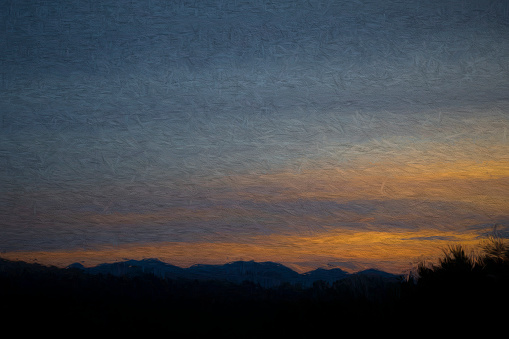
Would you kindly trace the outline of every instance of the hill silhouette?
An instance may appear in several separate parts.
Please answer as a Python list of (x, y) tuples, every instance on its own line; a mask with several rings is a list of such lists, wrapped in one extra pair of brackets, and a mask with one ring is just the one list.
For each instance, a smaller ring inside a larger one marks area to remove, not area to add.
[[(144, 259), (102, 264), (87, 268), (78, 263), (72, 264), (68, 268), (77, 268), (91, 274), (109, 274), (117, 276), (137, 276), (145, 274), (152, 274), (161, 278), (178, 279), (216, 280), (240, 283), (247, 281), (258, 284), (262, 287), (267, 288), (276, 287), (286, 283), (308, 287), (312, 286), (315, 281), (323, 281), (330, 284), (353, 275), (338, 268), (326, 269), (321, 268), (301, 274), (281, 264), (272, 262), (238, 261), (232, 262), (222, 265), (208, 265), (198, 264), (187, 268), (183, 268), (166, 263), (156, 259)], [(355, 274), (377, 275), (389, 280), (396, 280), (400, 278), (396, 275), (376, 270), (365, 270)]]
[[(270, 328), (273, 334), (283, 334), (321, 333), (321, 322), (332, 322), (350, 324), (354, 316), (362, 317), (374, 312), (381, 304), (379, 291), (393, 289), (400, 282), (396, 279), (390, 281), (379, 275), (353, 274), (331, 283), (317, 278), (327, 278), (326, 270), (318, 270), (305, 275), (301, 275), (282, 265), (274, 263), (237, 262), (224, 265), (197, 265), (186, 270), (154, 260), (134, 261), (102, 265), (86, 270), (78, 264), (63, 268), (0, 259), (0, 294), (4, 307), (11, 311), (3, 320), (7, 322), (13, 321), (20, 314), (39, 330), (53, 327), (56, 321), (72, 328), (129, 333), (135, 331), (164, 330), (180, 335), (205, 335), (220, 333), (224, 336), (241, 337), (255, 337), (264, 333)], [(298, 279), (312, 279), (313, 283), (306, 286), (283, 281), (278, 286), (266, 287), (248, 279), (232, 281), (224, 277), (237, 270), (246, 277), (255, 277), (262, 272), (261, 268), (267, 269), (265, 276), (269, 279), (280, 278), (281, 274)], [(188, 273), (180, 276), (169, 277), (168, 272)], [(332, 270), (337, 274), (344, 274), (339, 270)]]
[[(4, 312), (1, 318), (3, 329), (16, 324), (39, 334), (63, 330), (85, 334), (166, 334), (170, 337), (199, 337), (215, 335), (239, 338), (263, 338), (340, 337), (352, 329), (365, 335), (379, 335), (386, 332), (418, 330), (420, 334), (447, 333), (456, 335), (478, 329), (484, 334), (495, 333), (498, 328), (492, 324), (500, 324), (507, 319), (507, 307), (509, 300), (509, 248), (502, 240), (493, 240), (480, 256), (468, 256), (461, 246), (449, 247), (437, 264), (420, 263), (414, 276), (403, 279), (372, 270), (347, 275), (335, 281), (327, 281), (327, 273), (345, 273), (341, 271), (316, 270), (307, 274), (299, 274), (284, 266), (276, 263), (237, 262), (221, 265), (198, 265), (185, 269), (170, 265), (153, 259), (101, 265), (87, 269), (78, 264), (64, 268), (0, 259), (0, 298)], [(282, 277), (291, 277), (295, 282), (287, 281), (271, 284)], [(311, 284), (298, 283), (298, 279), (308, 279), (313, 276)], [(273, 285), (262, 286), (264, 281)]]

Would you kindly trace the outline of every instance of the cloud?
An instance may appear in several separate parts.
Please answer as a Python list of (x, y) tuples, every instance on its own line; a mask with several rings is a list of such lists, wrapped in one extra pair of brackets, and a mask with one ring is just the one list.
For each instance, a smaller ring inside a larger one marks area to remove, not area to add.
[(435, 260), (442, 254), (442, 250), (453, 241), (469, 246), (478, 246), (477, 232), (464, 232), (459, 235), (454, 231), (421, 230), (401, 231), (370, 231), (337, 230), (305, 234), (293, 234), (283, 235), (275, 234), (252, 237), (248, 240), (240, 237), (226, 239), (222, 242), (171, 242), (103, 244), (84, 248), (3, 252), (2, 257), (24, 260), (37, 260), (42, 263), (49, 262), (63, 266), (80, 261), (87, 265), (130, 259), (156, 258), (181, 266), (188, 266), (198, 263), (208, 263), (215, 264), (238, 260), (272, 261), (287, 264), (302, 271), (325, 266), (327, 262), (345, 262), (350, 264), (340, 266), (350, 268), (377, 268), (399, 273), (412, 269), (421, 260)]
[(407, 240), (411, 240), (428, 241), (435, 241), (439, 240), (442, 241), (446, 241), (453, 242), (458, 240), (458, 238), (453, 236), (428, 236), (424, 237), (415, 237), (407, 238)]
[[(410, 232), (454, 230), (453, 234), (416, 234), (421, 246), (457, 237), (468, 224), (490, 224), (508, 218), (509, 159), (507, 102), (508, 82), (507, 5), (502, 2), (449, 1), (439, 5), (415, 0), (388, 4), (380, 1), (321, 2), (317, 4), (299, 1), (194, 3), (152, 1), (149, 7), (136, 2), (120, 7), (109, 1), (92, 9), (75, 0), (56, 10), (55, 4), (12, 3), (10, 13), (31, 13), (14, 19), (6, 15), (9, 37), (1, 42), (3, 71), (0, 81), (0, 213), (5, 226), (0, 229), (0, 248), (12, 250), (50, 250), (89, 246), (173, 243), (196, 250), (195, 242), (207, 243), (212, 254), (229, 248), (240, 256), (242, 245), (254, 239), (287, 235), (317, 237), (331, 232)], [(300, 252), (304, 256), (330, 260), (317, 244), (316, 253)], [(286, 243), (281, 239), (276, 242), (294, 248), (300, 242)], [(261, 242), (253, 253), (269, 249)], [(43, 25), (44, 35), (32, 29)], [(284, 254), (271, 249), (273, 256)]]

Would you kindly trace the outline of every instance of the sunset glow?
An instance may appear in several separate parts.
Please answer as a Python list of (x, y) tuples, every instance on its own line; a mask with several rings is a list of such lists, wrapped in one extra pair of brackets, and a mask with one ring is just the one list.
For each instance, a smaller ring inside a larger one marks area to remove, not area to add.
[[(502, 219), (509, 208), (505, 189), (509, 183), (509, 167), (503, 162), (468, 163), (464, 162), (446, 167), (431, 163), (426, 167), (377, 165), (377, 172), (341, 171), (337, 169), (311, 170), (294, 173), (285, 172), (261, 175), (247, 175), (227, 178), (229, 185), (212, 181), (201, 191), (193, 192), (196, 198), (206, 194), (207, 203), (190, 201), (184, 206), (141, 212), (85, 212), (66, 214), (27, 213), (24, 218), (31, 218), (34, 224), (44, 224), (50, 221), (55, 225), (81, 222), (85, 226), (80, 230), (85, 237), (103, 232), (105, 236), (117, 238), (116, 244), (87, 244), (85, 239), (75, 249), (42, 251), (16, 251), (3, 254), (9, 258), (58, 264), (65, 266), (77, 261), (89, 265), (132, 258), (157, 258), (182, 266), (189, 266), (198, 263), (221, 263), (239, 260), (248, 260), (281, 262), (299, 271), (304, 272), (326, 264), (350, 270), (373, 267), (399, 272), (407, 271), (423, 260), (435, 260), (449, 244), (459, 243), (474, 250), (484, 236), (494, 229), (496, 220)], [(180, 241), (167, 241), (173, 237)]]
[(449, 244), (462, 244), (473, 250), (491, 231), (509, 237), (509, 32), (507, 28), (509, 8), (501, 2), (449, 1), (321, 1), (170, 1), (132, 2), (124, 7), (112, 0), (96, 6), (77, 1), (39, 5), (15, 0), (1, 16), (4, 20), (0, 82), (0, 257), (64, 266), (77, 262), (88, 265), (132, 259), (157, 258), (179, 266), (240, 260), (274, 261), (303, 272), (319, 267), (339, 267), (353, 272), (369, 267), (394, 272), (409, 272), (420, 260), (435, 260)]

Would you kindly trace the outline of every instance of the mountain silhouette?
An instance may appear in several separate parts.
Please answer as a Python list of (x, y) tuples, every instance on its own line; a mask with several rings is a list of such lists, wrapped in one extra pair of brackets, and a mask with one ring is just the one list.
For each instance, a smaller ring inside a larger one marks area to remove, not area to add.
[(312, 283), (312, 282), (321, 280), (330, 283), (337, 281), (350, 276), (350, 274), (338, 268), (328, 269), (319, 268), (312, 271), (304, 273), (302, 276), (308, 281)]
[(159, 277), (166, 278), (188, 278), (184, 269), (161, 261), (157, 259), (145, 259), (141, 260), (131, 260), (114, 263), (106, 263), (100, 264), (94, 267), (86, 268), (82, 265), (78, 263), (71, 264), (68, 268), (77, 268), (92, 274), (110, 274), (116, 276), (137, 276), (145, 274), (152, 274)]
[(383, 279), (396, 279), (397, 275), (377, 270), (371, 269), (351, 274), (338, 268), (330, 269), (319, 268), (312, 271), (301, 274), (281, 264), (273, 262), (236, 261), (221, 265), (196, 264), (188, 268), (183, 268), (166, 263), (156, 259), (146, 259), (142, 260), (131, 260), (114, 263), (105, 263), (92, 267), (87, 268), (77, 262), (67, 267), (83, 270), (91, 274), (110, 274), (116, 276), (137, 276), (145, 274), (151, 274), (161, 278), (174, 279), (211, 280), (226, 281), (239, 284), (245, 281), (256, 283), (263, 287), (276, 287), (286, 283), (308, 287), (312, 286), (314, 282), (319, 281), (330, 283), (358, 275), (379, 277)]

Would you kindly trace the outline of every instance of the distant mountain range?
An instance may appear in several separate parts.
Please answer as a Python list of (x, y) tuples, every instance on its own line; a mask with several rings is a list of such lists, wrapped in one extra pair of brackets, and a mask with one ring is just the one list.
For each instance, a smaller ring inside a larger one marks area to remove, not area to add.
[(338, 268), (332, 269), (324, 269), (320, 268), (303, 274), (297, 272), (281, 264), (272, 262), (238, 261), (220, 265), (194, 265), (188, 268), (183, 268), (166, 263), (156, 259), (146, 259), (142, 260), (131, 260), (114, 263), (106, 263), (93, 267), (87, 268), (76, 262), (67, 268), (76, 268), (92, 274), (109, 274), (117, 276), (134, 276), (146, 274), (152, 274), (159, 277), (173, 279), (219, 280), (240, 283), (247, 281), (255, 283), (267, 288), (274, 287), (287, 283), (309, 287), (316, 281), (324, 281), (330, 283), (350, 277), (363, 276), (371, 276), (386, 280), (397, 280), (399, 276), (389, 273), (371, 269), (351, 274)]

